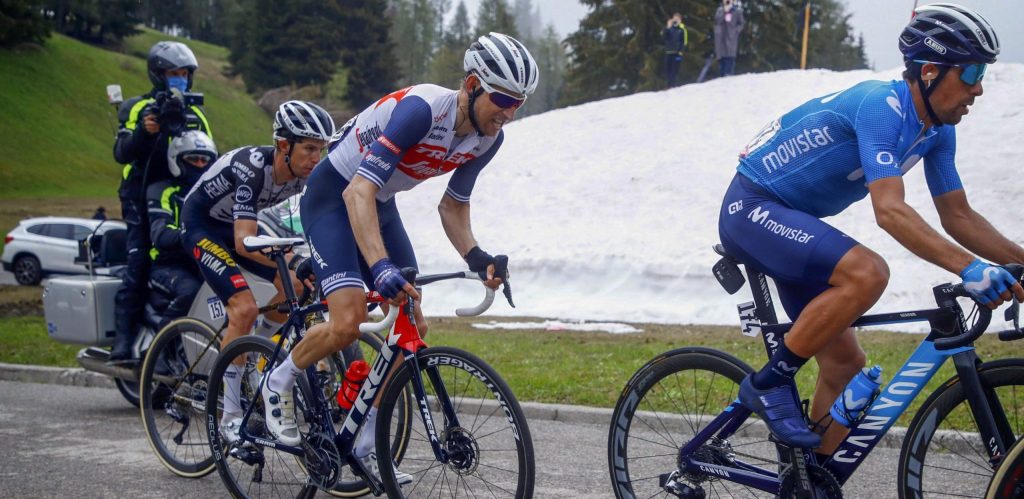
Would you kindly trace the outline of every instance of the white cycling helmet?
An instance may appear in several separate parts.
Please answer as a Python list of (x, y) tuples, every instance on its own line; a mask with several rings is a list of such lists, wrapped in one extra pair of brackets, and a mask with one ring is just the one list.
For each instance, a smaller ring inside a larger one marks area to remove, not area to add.
[(275, 114), (273, 126), (275, 139), (282, 139), (291, 141), (303, 138), (307, 138), (330, 141), (335, 133), (335, 126), (332, 118), (328, 112), (314, 103), (296, 100), (284, 102)]
[(522, 43), (508, 35), (492, 32), (481, 37), (469, 47), (464, 56), (464, 70), (468, 73), (475, 73), (485, 84), (494, 85), (524, 95), (533, 94), (538, 82), (538, 67), (533, 57)]
[[(201, 169), (215, 161), (219, 155), (214, 143), (207, 134), (199, 130), (187, 130), (179, 136), (172, 139), (168, 147), (168, 168), (173, 177), (178, 178), (193, 173), (192, 170)], [(202, 166), (197, 166), (194, 159), (198, 157), (205, 157), (206, 163)]]

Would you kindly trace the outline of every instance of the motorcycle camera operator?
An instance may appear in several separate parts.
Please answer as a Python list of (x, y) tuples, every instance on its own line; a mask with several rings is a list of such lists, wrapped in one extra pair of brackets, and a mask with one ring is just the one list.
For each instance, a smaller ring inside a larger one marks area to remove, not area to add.
[(121, 274), (122, 282), (115, 299), (116, 318), (115, 323), (116, 336), (109, 360), (115, 363), (134, 362), (132, 347), (147, 297), (150, 259), (149, 254), (150, 242), (146, 209), (146, 191), (151, 184), (175, 180), (168, 165), (168, 148), (172, 140), (188, 130), (200, 130), (213, 139), (208, 121), (202, 109), (202, 94), (190, 93), (194, 74), (198, 66), (195, 56), (184, 43), (161, 40), (151, 48), (147, 57), (147, 74), (153, 87), (148, 93), (129, 99), (122, 104), (118, 112), (119, 128), (113, 150), (115, 160), (124, 165), (120, 187), (118, 193), (122, 209), (122, 216), (127, 226), (127, 263)]

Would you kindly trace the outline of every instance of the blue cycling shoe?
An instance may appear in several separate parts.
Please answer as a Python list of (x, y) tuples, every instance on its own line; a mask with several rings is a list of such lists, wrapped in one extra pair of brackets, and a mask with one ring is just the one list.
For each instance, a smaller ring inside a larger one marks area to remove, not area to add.
[(798, 404), (794, 384), (789, 384), (762, 390), (752, 386), (752, 375), (748, 375), (740, 385), (739, 398), (742, 403), (757, 414), (768, 427), (770, 431), (780, 442), (794, 447), (807, 448), (818, 448), (821, 443), (821, 436), (809, 430)]

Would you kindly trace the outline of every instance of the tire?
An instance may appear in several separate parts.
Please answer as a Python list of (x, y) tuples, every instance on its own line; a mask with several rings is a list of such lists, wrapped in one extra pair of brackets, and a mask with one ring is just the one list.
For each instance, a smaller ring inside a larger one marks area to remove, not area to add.
[(139, 385), (137, 381), (131, 381), (120, 378), (114, 378), (115, 385), (118, 390), (126, 401), (127, 401), (137, 409), (140, 405)]
[(201, 321), (187, 317), (173, 321), (160, 331), (151, 344), (144, 359), (140, 376), (141, 396), (141, 416), (147, 438), (156, 456), (164, 466), (177, 475), (188, 478), (200, 478), (216, 469), (206, 434), (206, 404), (209, 375), (218, 353), (218, 335), (210, 326)]
[[(609, 470), (614, 493), (619, 498), (674, 497), (659, 485), (660, 475), (677, 472), (681, 448), (737, 398), (740, 383), (752, 370), (747, 364), (731, 355), (711, 349), (693, 347), (674, 350), (658, 356), (639, 369), (625, 386), (613, 411), (608, 443)], [(780, 471), (776, 445), (768, 440), (769, 432), (757, 416), (752, 414), (743, 422), (739, 429), (720, 443), (709, 442), (697, 450), (704, 460), (725, 459), (732, 453), (739, 460), (773, 473)], [(771, 494), (712, 476), (693, 474), (680, 482), (704, 492), (707, 497), (775, 497)]]
[[(898, 491), (901, 497), (926, 497), (933, 496), (982, 497), (994, 473), (984, 444), (979, 437), (977, 428), (958, 377), (953, 377), (936, 390), (924, 403), (908, 428), (899, 459), (898, 478)], [(1024, 359), (1006, 359), (980, 365), (978, 369), (982, 384), (987, 388), (990, 400), (997, 399), (1006, 416), (1002, 431), (1004, 440), (1010, 445), (1024, 433)]]
[(986, 494), (986, 499), (1024, 499), (1024, 439), (1019, 439), (1007, 453), (992, 479)]
[(35, 256), (29, 255), (23, 255), (18, 257), (13, 261), (12, 270), (16, 281), (21, 285), (38, 285), (42, 279), (42, 270), (40, 262)]
[[(307, 477), (300, 457), (260, 445), (250, 444), (239, 453), (262, 460), (262, 467), (245, 462), (230, 453), (238, 447), (228, 445), (220, 435), (220, 423), (223, 394), (224, 372), (233, 359), (243, 355), (246, 359), (241, 377), (241, 391), (240, 400), (243, 411), (255, 404), (246, 430), (260, 438), (270, 440), (274, 439), (266, 429), (262, 399), (257, 391), (259, 381), (268, 365), (276, 345), (269, 340), (258, 336), (246, 336), (236, 340), (222, 350), (211, 373), (207, 401), (207, 435), (216, 436), (208, 441), (219, 475), (233, 498), (296, 497), (314, 493), (315, 487), (306, 483)], [(304, 421), (298, 420), (300, 431), (305, 432)], [(300, 397), (296, 397), (296, 407), (300, 404)], [(283, 360), (284, 356), (280, 354), (278, 361)]]
[[(472, 354), (449, 347), (425, 348), (416, 354), (428, 404), (423, 410), (429, 409), (441, 446), (449, 452), (451, 458), (447, 464), (437, 461), (421, 418), (412, 424), (407, 447), (403, 453), (393, 454), (388, 447), (395, 433), (403, 431), (402, 422), (394, 410), (400, 399), (413, 390), (411, 362), (403, 362), (386, 385), (381, 400), (376, 428), (376, 451), (383, 484), (389, 498), (418, 497), (464, 497), (482, 494), (491, 497), (532, 498), (535, 481), (535, 467), (532, 441), (526, 420), (519, 405), (509, 387), (491, 367)], [(461, 426), (455, 426), (445, 418), (439, 407), (437, 393), (443, 387)], [(412, 483), (400, 487), (396, 482), (392, 459), (413, 478)], [(437, 381), (443, 381), (443, 386), (436, 386)]]

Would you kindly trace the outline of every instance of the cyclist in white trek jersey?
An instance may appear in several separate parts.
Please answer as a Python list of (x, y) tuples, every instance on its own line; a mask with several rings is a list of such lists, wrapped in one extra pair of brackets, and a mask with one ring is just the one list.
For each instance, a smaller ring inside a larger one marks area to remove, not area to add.
[[(418, 292), (400, 275), (399, 267), (417, 267), (415, 255), (394, 201), (395, 193), (411, 189), (426, 179), (452, 173), (438, 209), (446, 235), (472, 271), (486, 272), (488, 287), (497, 288), (503, 276), (495, 274), (494, 258), (479, 247), (470, 226), (470, 197), (478, 174), (492, 158), (503, 141), (502, 126), (514, 118), (515, 112), (538, 85), (537, 65), (523, 44), (506, 35), (494, 33), (480, 37), (465, 53), (463, 83), (457, 91), (423, 83), (385, 95), (342, 127), (342, 138), (331, 146), (328, 157), (314, 170), (300, 204), (303, 227), (312, 251), (311, 264), (329, 307), (329, 321), (313, 327), (280, 366), (274, 370), (263, 392), (268, 427), (279, 441), (296, 446), (302, 441), (294, 419), (292, 388), (297, 374), (315, 362), (349, 345), (359, 337), (358, 324), (366, 320), (365, 284), (398, 305), (409, 295), (419, 300)], [(376, 407), (370, 409), (353, 451), (371, 471), (376, 472), (376, 459), (372, 452)], [(415, 318), (421, 334), (427, 331), (417, 300)], [(400, 483), (409, 483), (411, 476), (396, 471)]]

